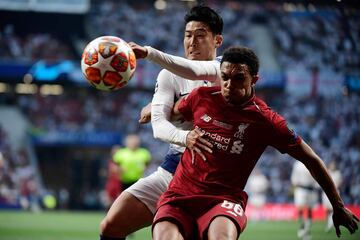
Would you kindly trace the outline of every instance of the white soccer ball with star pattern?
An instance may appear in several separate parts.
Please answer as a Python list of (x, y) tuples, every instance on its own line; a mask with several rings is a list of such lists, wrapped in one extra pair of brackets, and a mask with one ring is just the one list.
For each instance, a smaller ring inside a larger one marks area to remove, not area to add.
[(103, 36), (95, 39), (86, 46), (83, 52), (81, 62), (81, 68), (85, 77), (91, 85), (100, 90), (107, 91), (113, 91), (123, 87), (131, 80), (136, 68), (136, 57), (129, 44), (120, 38), (113, 36)]

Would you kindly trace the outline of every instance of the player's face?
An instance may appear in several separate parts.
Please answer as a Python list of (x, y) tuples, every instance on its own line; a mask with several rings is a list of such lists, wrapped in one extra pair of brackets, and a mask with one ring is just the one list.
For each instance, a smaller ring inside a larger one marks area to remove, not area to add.
[(205, 23), (197, 21), (191, 21), (187, 23), (185, 28), (184, 43), (185, 57), (191, 60), (211, 60), (215, 59), (216, 55), (216, 48), (220, 45), (222, 41), (222, 36), (213, 34), (210, 29)]
[(252, 93), (252, 86), (257, 80), (258, 76), (251, 76), (247, 64), (235, 64), (228, 62), (223, 62), (220, 67), (221, 73), (221, 92), (223, 96), (226, 101), (232, 104), (241, 104), (248, 100)]

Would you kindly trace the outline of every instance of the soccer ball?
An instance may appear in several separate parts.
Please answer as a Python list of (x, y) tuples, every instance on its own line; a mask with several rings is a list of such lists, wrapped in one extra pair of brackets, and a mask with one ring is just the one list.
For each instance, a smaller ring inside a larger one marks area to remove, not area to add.
[(83, 52), (81, 62), (81, 68), (85, 77), (91, 85), (100, 90), (107, 91), (113, 91), (123, 87), (131, 80), (136, 68), (136, 57), (130, 46), (123, 39), (113, 36), (103, 36), (95, 39), (86, 46)]

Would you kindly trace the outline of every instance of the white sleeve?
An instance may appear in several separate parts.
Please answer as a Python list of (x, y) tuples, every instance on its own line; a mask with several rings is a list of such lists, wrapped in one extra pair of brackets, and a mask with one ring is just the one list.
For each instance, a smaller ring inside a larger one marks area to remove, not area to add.
[(159, 74), (157, 80), (157, 84), (153, 98), (151, 108), (151, 120), (153, 131), (154, 137), (163, 141), (164, 141), (182, 146), (186, 146), (186, 138), (189, 131), (181, 130), (175, 127), (169, 120), (170, 119), (175, 99), (175, 89), (173, 83), (172, 74), (166, 70), (162, 70)]
[(216, 82), (220, 82), (221, 75), (220, 72), (220, 65), (219, 61), (215, 60), (211, 61), (204, 61), (190, 60), (180, 57), (164, 53), (158, 50), (148, 46), (146, 46), (148, 53), (146, 59), (160, 65), (164, 68), (178, 76), (191, 80), (206, 80), (213, 83)]

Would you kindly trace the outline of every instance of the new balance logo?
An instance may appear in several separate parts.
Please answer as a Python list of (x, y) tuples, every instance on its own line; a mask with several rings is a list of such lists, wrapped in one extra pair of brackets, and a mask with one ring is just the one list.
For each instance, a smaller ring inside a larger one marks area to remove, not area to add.
[(212, 118), (206, 114), (202, 116), (202, 117), (200, 118), (206, 122), (210, 122)]

